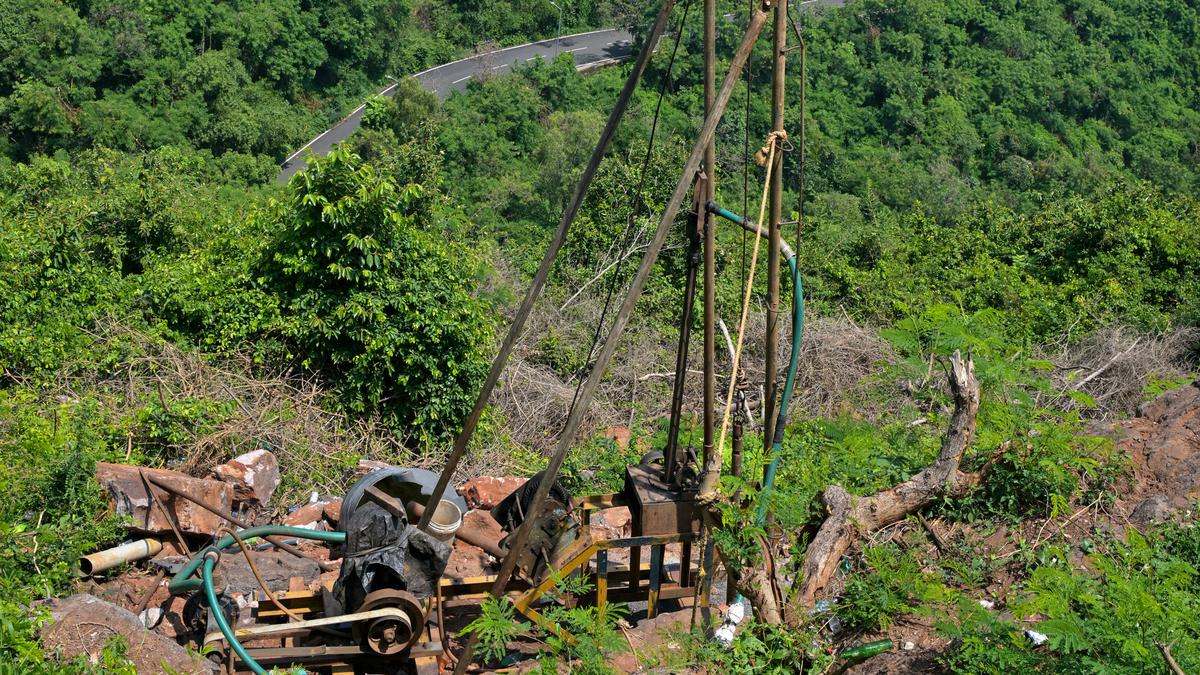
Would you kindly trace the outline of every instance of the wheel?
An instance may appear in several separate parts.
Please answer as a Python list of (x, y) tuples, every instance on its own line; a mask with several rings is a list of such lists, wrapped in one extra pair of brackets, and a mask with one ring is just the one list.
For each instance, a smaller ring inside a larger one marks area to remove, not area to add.
[(645, 465), (662, 464), (665, 459), (664, 453), (658, 450), (649, 452), (642, 456), (639, 463)]
[(400, 590), (385, 589), (373, 591), (368, 594), (356, 612), (365, 612), (375, 609), (395, 607), (404, 613), (404, 617), (385, 617), (355, 622), (353, 628), (354, 638), (366, 648), (377, 654), (385, 656), (397, 654), (407, 650), (418, 641), (423, 629), (425, 618), (421, 603), (410, 593)]

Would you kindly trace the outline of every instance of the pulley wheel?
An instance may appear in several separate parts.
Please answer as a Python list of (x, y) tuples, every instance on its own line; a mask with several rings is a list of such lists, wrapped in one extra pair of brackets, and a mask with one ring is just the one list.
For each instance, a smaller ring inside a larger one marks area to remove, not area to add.
[(353, 629), (355, 639), (367, 649), (377, 654), (386, 656), (400, 653), (408, 649), (419, 640), (425, 621), (422, 605), (412, 594), (402, 590), (385, 589), (373, 591), (367, 595), (357, 612), (363, 612), (384, 608), (397, 608), (403, 612), (404, 617), (384, 617), (355, 622)]

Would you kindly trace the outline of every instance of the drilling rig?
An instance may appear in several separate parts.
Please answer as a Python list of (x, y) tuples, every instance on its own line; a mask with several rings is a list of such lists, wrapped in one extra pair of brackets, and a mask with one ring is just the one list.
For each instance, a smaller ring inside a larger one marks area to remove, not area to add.
[[(414, 469), (379, 470), (358, 481), (346, 495), (337, 532), (318, 532), (271, 525), (232, 532), (192, 558), (170, 583), (173, 594), (194, 593), (207, 608), (205, 644), (230, 652), (241, 668), (260, 673), (272, 665), (300, 664), (309, 671), (437, 673), (453, 662), (455, 673), (464, 673), (471, 663), (478, 635), (472, 633), (456, 656), (447, 648), (445, 621), (446, 603), (508, 598), (517, 611), (555, 634), (566, 634), (541, 611), (558, 581), (568, 575), (586, 576), (593, 590), (573, 601), (603, 607), (612, 602), (645, 602), (647, 617), (655, 617), (664, 601), (693, 597), (698, 607), (709, 608), (715, 560), (710, 507), (716, 498), (729, 435), (729, 471), (739, 473), (748, 384), (739, 367), (750, 294), (747, 283), (725, 391), (718, 391), (716, 311), (717, 224), (730, 223), (755, 237), (749, 277), (753, 280), (760, 240), (766, 239), (767, 305), (766, 373), (762, 406), (764, 437), (776, 451), (762, 480), (766, 491), (773, 481), (795, 374), (803, 308), (794, 252), (782, 241), (783, 154), (793, 150), (784, 127), (785, 62), (791, 48), (787, 38), (790, 25), (787, 0), (764, 0), (749, 9), (741, 38), (722, 81), (717, 82), (716, 0), (704, 0), (704, 118), (672, 194), (659, 215), (658, 225), (579, 390), (545, 468), (490, 511), (505, 534), (498, 542), (454, 525), (467, 506), (450, 484), (495, 387), (554, 266), (555, 261), (671, 17), (676, 0), (663, 1), (600, 136), (471, 410), (440, 474)], [(609, 495), (570, 495), (558, 475), (664, 243), (679, 220), (684, 222), (687, 259), (666, 447), (625, 468), (624, 489)], [(715, 133), (753, 49), (773, 18), (772, 127), (757, 157), (766, 177), (757, 221), (717, 205)], [(222, 553), (252, 536), (302, 537), (327, 542), (343, 563), (331, 589), (282, 593), (258, 609), (252, 626), (238, 628), (215, 573)], [(698, 289), (703, 336), (703, 444), (698, 448), (681, 443), (680, 434), (691, 333)], [(467, 579), (445, 577), (453, 536), (479, 547), (501, 561), (496, 575)], [(792, 272), (791, 357), (781, 393), (777, 380), (780, 330), (780, 276), (785, 262)], [(588, 526), (593, 513), (610, 508), (629, 509), (630, 536), (598, 539)], [(679, 545), (680, 561), (674, 570), (665, 563), (668, 545)], [(283, 647), (244, 646), (278, 638)], [(614, 565), (610, 559), (620, 549), (628, 565)]]

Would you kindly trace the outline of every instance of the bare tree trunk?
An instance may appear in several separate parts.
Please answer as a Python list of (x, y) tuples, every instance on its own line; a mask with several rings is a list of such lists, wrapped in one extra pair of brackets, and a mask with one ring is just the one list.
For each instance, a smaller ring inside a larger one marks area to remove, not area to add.
[(731, 580), (742, 594), (750, 600), (759, 619), (767, 624), (798, 624), (833, 576), (841, 559), (858, 537), (900, 520), (945, 496), (958, 497), (980, 483), (991, 462), (975, 473), (964, 473), (959, 468), (962, 457), (974, 438), (980, 393), (973, 362), (956, 352), (951, 359), (950, 388), (956, 405), (938, 457), (933, 463), (901, 484), (865, 497), (854, 497), (839, 485), (829, 485), (820, 496), (828, 512), (807, 550), (791, 602), (785, 606), (781, 602), (766, 541), (759, 541), (767, 564), (762, 568), (746, 570), (742, 576)]
[(836, 570), (838, 563), (859, 534), (868, 533), (895, 522), (945, 496), (958, 497), (979, 483), (983, 473), (963, 473), (959, 468), (963, 454), (973, 440), (980, 399), (979, 386), (974, 374), (974, 363), (968, 359), (964, 362), (957, 351), (951, 359), (950, 388), (955, 400), (955, 409), (938, 457), (932, 464), (906, 481), (890, 489), (856, 499), (838, 485), (828, 486), (821, 497), (829, 513), (807, 550), (795, 598), (801, 606), (811, 606), (819, 592), (826, 586)]

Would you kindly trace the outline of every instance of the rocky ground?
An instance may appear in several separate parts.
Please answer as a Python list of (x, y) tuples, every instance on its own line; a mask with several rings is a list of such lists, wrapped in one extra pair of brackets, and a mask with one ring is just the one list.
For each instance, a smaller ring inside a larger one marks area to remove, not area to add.
[[(166, 593), (169, 570), (187, 558), (164, 517), (164, 508), (175, 514), (185, 542), (193, 552), (224, 523), (219, 517), (164, 493), (150, 499), (139, 468), (102, 464), (97, 476), (113, 496), (113, 507), (134, 521), (133, 536), (158, 536), (164, 541), (163, 550), (151, 559), (79, 582), (80, 594), (48, 603), (52, 621), (42, 632), (42, 640), (68, 656), (86, 654), (95, 659), (112, 634), (125, 635), (139, 672), (157, 672), (168, 666), (176, 672), (210, 672), (211, 666), (186, 648), (191, 636), (185, 600)], [(1099, 529), (1122, 538), (1127, 529), (1188, 515), (1200, 497), (1200, 387), (1193, 385), (1173, 390), (1142, 406), (1132, 418), (1090, 428), (1089, 433), (1111, 437), (1130, 462), (1122, 491), (1112, 505), (1083, 505), (1077, 512), (1049, 521), (1028, 521), (1017, 527), (976, 528), (962, 523), (904, 521), (873, 536), (900, 539), (919, 530), (931, 558), (942, 554), (940, 547), (970, 546), (1001, 560), (1015, 551), (1019, 542), (1034, 542), (1060, 536), (1069, 542), (1092, 536)], [(214, 469), (209, 477), (200, 479), (160, 470), (146, 470), (145, 474), (200, 495), (223, 508), (250, 518), (269, 504), (280, 470), (270, 452), (255, 451)], [(932, 666), (934, 655), (949, 644), (925, 619), (907, 615), (883, 632), (858, 636), (863, 641), (891, 638), (896, 648), (848, 671), (860, 673), (923, 672)], [(316, 590), (333, 585), (339, 561), (331, 561), (323, 545), (301, 542), (302, 558), (265, 546), (253, 559), (272, 591)], [(659, 654), (652, 661), (669, 662), (671, 649), (682, 649), (676, 638), (690, 628), (693, 612), (686, 606), (632, 626), (625, 633), (631, 651), (611, 663), (622, 672), (638, 672), (649, 653)], [(496, 542), (504, 535), (487, 511), (524, 482), (523, 478), (482, 476), (457, 487), (471, 509), (464, 515), (464, 526)], [(266, 603), (242, 553), (232, 553), (223, 557), (220, 569), (223, 582), (243, 610)], [(283, 523), (317, 530), (337, 528), (340, 500), (315, 494), (310, 503), (291, 508)], [(495, 572), (497, 561), (480, 549), (457, 540), (445, 575), (459, 580)], [(594, 537), (617, 538), (631, 534), (628, 509), (619, 508), (598, 512), (591, 524)], [(1002, 612), (1015, 580), (1000, 571), (980, 593), (979, 602)], [(471, 617), (461, 612), (450, 612), (452, 632)], [(679, 550), (668, 551), (668, 566), (678, 563)], [(253, 612), (241, 611), (242, 621), (249, 621)], [(378, 467), (364, 462), (363, 473)], [(714, 600), (724, 599), (718, 587)], [(614, 555), (615, 564), (628, 562)]]

